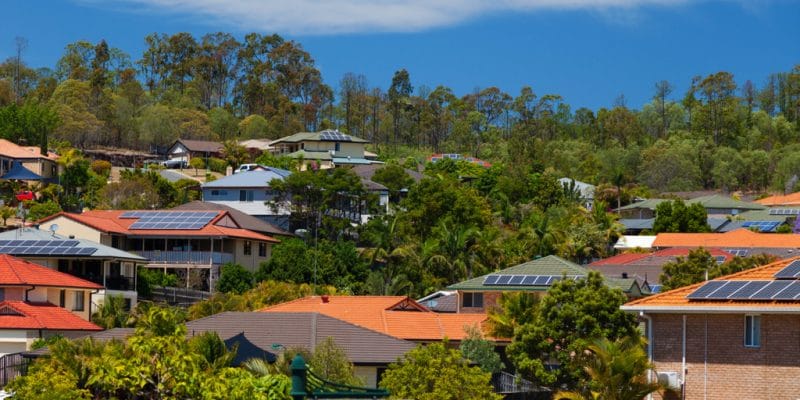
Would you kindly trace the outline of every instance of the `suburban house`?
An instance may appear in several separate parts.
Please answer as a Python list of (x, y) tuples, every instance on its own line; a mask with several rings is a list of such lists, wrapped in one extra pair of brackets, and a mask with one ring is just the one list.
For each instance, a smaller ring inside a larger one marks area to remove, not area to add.
[[(699, 203), (706, 209), (709, 218), (723, 218), (738, 215), (751, 210), (763, 210), (768, 207), (759, 204), (741, 201), (726, 196), (718, 195), (708, 195), (694, 198), (684, 201), (688, 205)], [(672, 201), (669, 199), (647, 199), (624, 206), (616, 209), (622, 219), (648, 219), (655, 218), (655, 211), (657, 206), (664, 201)]]
[(206, 183), (201, 186), (203, 201), (227, 206), (248, 215), (255, 217), (284, 229), (288, 229), (291, 208), (287, 206), (283, 206), (276, 209), (269, 203), (275, 198), (276, 194), (271, 188), (270, 182), (274, 180), (282, 180), (289, 176), (292, 172), (276, 168), (267, 167), (264, 169), (242, 172), (228, 176)]
[(797, 358), (800, 348), (800, 259), (792, 258), (629, 302), (622, 309), (639, 315), (645, 324), (648, 343), (648, 355), (654, 364), (658, 379), (678, 390), (676, 398), (697, 399), (797, 399), (800, 388), (800, 363)]
[(191, 211), (226, 211), (230, 216), (241, 228), (260, 233), (268, 236), (279, 237), (294, 237), (294, 234), (264, 220), (247, 214), (227, 205), (213, 202), (207, 202), (197, 200), (171, 208), (174, 210)]
[(748, 229), (740, 229), (724, 233), (659, 233), (652, 245), (655, 249), (684, 248), (692, 249), (700, 247), (707, 248), (717, 248), (741, 257), (757, 254), (770, 254), (782, 258), (796, 256), (800, 251), (800, 234), (778, 234), (754, 232)]
[[(5, 139), (0, 139), (0, 179), (17, 179), (7, 175), (17, 163), (17, 171), (23, 169), (40, 177), (43, 181), (51, 183), (57, 182), (60, 171), (57, 163), (58, 155), (52, 152), (42, 153), (40, 147), (36, 146), (21, 146)], [(24, 180), (40, 180), (38, 179), (21, 179)]]
[(128, 307), (135, 306), (137, 302), (136, 279), (137, 266), (146, 264), (147, 260), (143, 257), (96, 242), (80, 238), (72, 238), (55, 233), (56, 227), (52, 230), (41, 230), (36, 227), (25, 227), (0, 233), (0, 253), (7, 254), (101, 285), (100, 289), (92, 292), (90, 299), (93, 307), (101, 305), (107, 296), (123, 296)]
[[(447, 289), (457, 291), (458, 300), (456, 313), (484, 313), (488, 310), (498, 305), (498, 299), (503, 292), (527, 292), (544, 295), (553, 283), (561, 279), (581, 279), (588, 275), (589, 270), (579, 265), (552, 255), (539, 258), (495, 272), (448, 286)], [(605, 278), (606, 283), (611, 287), (619, 288), (630, 298), (636, 298), (649, 294), (650, 290), (646, 282), (638, 280), (632, 277), (626, 278)]]
[(558, 179), (559, 183), (566, 189), (571, 189), (575, 190), (580, 194), (583, 207), (591, 211), (593, 207), (594, 203), (594, 196), (596, 187), (590, 184), (565, 177)]
[(331, 317), (399, 339), (425, 343), (439, 341), (447, 338), (452, 342), (459, 342), (467, 336), (466, 330), (471, 327), (482, 329), (487, 315), (482, 313), (464, 314), (434, 312), (412, 299), (404, 296), (311, 296), (264, 308), (259, 312), (272, 313), (287, 313), (308, 312), (317, 313)]
[[(686, 248), (671, 248), (649, 253), (625, 253), (596, 261), (587, 265), (587, 269), (598, 271), (607, 278), (637, 278), (647, 282), (653, 294), (658, 292), (662, 269), (665, 264), (677, 261), (679, 257), (686, 258), (692, 249)], [(707, 250), (719, 265), (734, 258), (734, 255), (719, 249), (709, 248)]]
[(370, 142), (360, 138), (342, 133), (337, 130), (325, 130), (320, 132), (302, 132), (275, 140), (271, 144), (272, 148), (271, 152), (276, 155), (281, 155), (304, 160), (303, 169), (307, 168), (311, 162), (315, 163), (317, 168), (324, 169), (347, 165), (383, 164), (382, 162), (369, 159), (365, 156), (365, 145)]
[(262, 262), (269, 259), (272, 245), (280, 241), (270, 236), (244, 229), (226, 211), (138, 210), (93, 210), (79, 214), (62, 212), (43, 219), (40, 223), (56, 223), (63, 234), (94, 241), (147, 258), (146, 268), (156, 268), (178, 275), (186, 286), (206, 291), (213, 290), (221, 266), (228, 263), (237, 263), (254, 272)]
[(215, 157), (220, 158), (224, 147), (222, 143), (211, 141), (179, 139), (168, 149), (167, 155), (168, 159), (173, 160), (186, 162), (188, 164), (192, 157), (199, 157), (205, 160), (211, 157)]
[(38, 338), (44, 338), (59, 334), (66, 337), (78, 337), (89, 331), (103, 330), (89, 321), (92, 311), (90, 297), (93, 292), (103, 289), (103, 286), (70, 275), (5, 254), (0, 254), (0, 332), (0, 355), (29, 350), (33, 341)]
[(791, 194), (781, 195), (776, 195), (756, 200), (753, 202), (767, 207), (800, 207), (800, 192), (796, 192)]

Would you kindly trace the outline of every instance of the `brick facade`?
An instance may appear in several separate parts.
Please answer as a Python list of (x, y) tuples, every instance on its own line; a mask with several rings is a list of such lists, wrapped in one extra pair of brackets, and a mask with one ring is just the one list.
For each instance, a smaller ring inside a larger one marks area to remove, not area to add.
[[(800, 320), (800, 315), (761, 315), (761, 346), (756, 348), (744, 347), (744, 314), (688, 314), (686, 329), (686, 363), (687, 369), (685, 387), (686, 399), (789, 399), (794, 400), (800, 398)], [(662, 372), (673, 371), (681, 374), (683, 316), (676, 314), (650, 314), (653, 321), (653, 358), (656, 370)]]
[[(483, 292), (483, 307), (463, 307), (463, 302), (462, 298), (464, 291), (458, 291), (458, 304), (457, 313), (485, 313), (489, 310), (493, 308), (498, 306), (499, 298), (502, 292)], [(473, 293), (481, 293), (479, 292), (470, 292)]]

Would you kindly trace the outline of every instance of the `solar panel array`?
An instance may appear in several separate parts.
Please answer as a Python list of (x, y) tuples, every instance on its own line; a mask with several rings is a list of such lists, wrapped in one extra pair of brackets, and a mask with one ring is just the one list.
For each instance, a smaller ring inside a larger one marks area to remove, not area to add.
[(778, 221), (745, 221), (741, 223), (741, 227), (750, 228), (758, 228), (762, 232), (771, 232), (775, 230), (782, 222)]
[(320, 140), (331, 141), (344, 141), (349, 142), (353, 140), (350, 136), (337, 131), (323, 131), (320, 135)]
[(749, 253), (749, 249), (725, 249), (725, 251), (736, 256), (741, 257), (745, 257)]
[(720, 280), (708, 282), (686, 297), (689, 299), (696, 300), (796, 300), (800, 299), (800, 281), (796, 280), (760, 281), (727, 281)]
[(715, 260), (717, 264), (723, 264), (725, 262), (726, 258), (725, 256), (715, 256)]
[(0, 254), (23, 255), (50, 255), (63, 256), (67, 255), (78, 256), (87, 256), (96, 252), (98, 248), (88, 247), (77, 247), (80, 241), (74, 240), (0, 240)]
[(770, 215), (799, 215), (800, 213), (800, 209), (796, 208), (787, 208), (779, 209), (781, 208), (777, 208), (775, 209), (770, 209), (769, 212)]
[(795, 279), (800, 278), (800, 260), (792, 262), (782, 269), (773, 275), (777, 279)]
[[(484, 280), (483, 284), (490, 286), (549, 286), (564, 278), (560, 275), (488, 275)], [(565, 278), (576, 280), (584, 277), (582, 276), (572, 275), (573, 276), (568, 276)]]
[(212, 219), (218, 215), (218, 212), (200, 211), (129, 211), (121, 215), (120, 218), (131, 219), (139, 219), (129, 227), (133, 230), (157, 229), (164, 230), (197, 230), (201, 229), (209, 223)]

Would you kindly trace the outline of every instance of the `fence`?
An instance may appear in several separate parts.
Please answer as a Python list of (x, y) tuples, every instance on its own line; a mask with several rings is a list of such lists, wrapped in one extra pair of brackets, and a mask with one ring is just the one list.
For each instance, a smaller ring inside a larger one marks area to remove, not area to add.
[(233, 261), (233, 254), (227, 253), (204, 251), (165, 251), (154, 250), (150, 251), (131, 251), (147, 259), (152, 264), (156, 264), (160, 263), (169, 264), (214, 264), (216, 265), (228, 263)]
[(29, 360), (23, 357), (21, 353), (13, 353), (0, 356), (0, 387), (4, 387), (13, 379), (26, 373)]
[(156, 287), (151, 290), (153, 299), (164, 301), (171, 305), (189, 305), (211, 297), (211, 292), (197, 290), (184, 288), (168, 287)]

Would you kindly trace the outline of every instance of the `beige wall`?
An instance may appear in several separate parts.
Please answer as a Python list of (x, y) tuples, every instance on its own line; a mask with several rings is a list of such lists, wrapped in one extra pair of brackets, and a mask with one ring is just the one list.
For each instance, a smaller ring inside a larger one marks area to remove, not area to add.
[(271, 256), (272, 244), (267, 242), (266, 246), (266, 257), (259, 257), (259, 241), (250, 241), (251, 245), (251, 255), (244, 255), (244, 245), (247, 240), (240, 239), (236, 239), (233, 241), (235, 248), (233, 252), (234, 256), (234, 262), (240, 264), (252, 272), (255, 272), (259, 267), (261, 263), (268, 260)]
[[(65, 301), (64, 308), (72, 312), (85, 320), (90, 320), (90, 309), (89, 305), (91, 300), (91, 291), (89, 290), (75, 289), (65, 288)], [(60, 293), (62, 289), (58, 288), (37, 288), (29, 293), (29, 300), (34, 301), (47, 301), (55, 305), (60, 306)], [(83, 292), (83, 310), (75, 310), (76, 306), (76, 292)], [(32, 295), (35, 295), (37, 299), (46, 296), (43, 300), (34, 300)]]
[(0, 356), (7, 354), (20, 352), (29, 349), (28, 331), (22, 330), (0, 330)]
[(378, 383), (377, 380), (377, 374), (378, 368), (374, 366), (354, 366), (354, 376), (360, 379), (364, 382), (364, 387), (371, 388), (377, 388)]
[[(337, 157), (346, 157), (348, 156), (356, 158), (364, 158), (364, 143), (339, 142), (340, 148), (334, 155)], [(305, 141), (303, 143), (303, 148), (308, 151), (328, 151), (335, 150), (336, 142)]]
[(68, 236), (73, 235), (77, 238), (89, 240), (101, 243), (101, 232), (64, 216), (59, 216), (46, 222), (42, 225), (42, 229), (49, 229), (49, 226), (56, 223), (59, 227), (57, 231), (58, 235)]
[(54, 161), (45, 159), (38, 159), (34, 160), (28, 160), (22, 161), (22, 165), (29, 170), (45, 178), (50, 178), (54, 177), (58, 175), (58, 169), (57, 165)]

